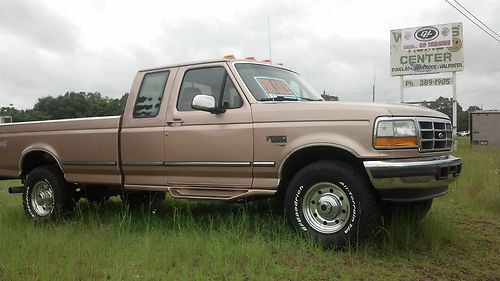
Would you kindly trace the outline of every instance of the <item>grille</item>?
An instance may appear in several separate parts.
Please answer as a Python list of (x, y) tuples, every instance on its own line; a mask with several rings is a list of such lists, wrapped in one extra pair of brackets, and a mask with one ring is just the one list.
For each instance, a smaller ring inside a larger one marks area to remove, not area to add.
[(417, 119), (419, 127), (419, 132), (420, 142), (419, 149), (421, 152), (438, 151), (451, 150), (453, 142), (452, 135), (452, 128), (451, 124), (449, 120), (437, 119)]

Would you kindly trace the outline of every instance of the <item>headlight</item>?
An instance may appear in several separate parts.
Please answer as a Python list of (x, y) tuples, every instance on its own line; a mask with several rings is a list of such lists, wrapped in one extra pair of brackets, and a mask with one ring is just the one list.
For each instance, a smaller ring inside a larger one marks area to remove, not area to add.
[(396, 119), (392, 120), (389, 118), (384, 118), (383, 120), (379, 120), (375, 129), (374, 140), (374, 148), (413, 148), (418, 147), (417, 136), (415, 121), (411, 119)]

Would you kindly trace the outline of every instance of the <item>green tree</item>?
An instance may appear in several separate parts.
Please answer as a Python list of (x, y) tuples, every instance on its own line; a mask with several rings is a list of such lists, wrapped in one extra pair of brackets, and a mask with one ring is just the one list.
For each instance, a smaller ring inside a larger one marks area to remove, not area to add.
[(63, 95), (55, 97), (50, 96), (39, 98), (32, 109), (20, 110), (13, 107), (4, 107), (0, 108), (0, 114), (12, 116), (14, 122), (36, 121), (41, 120), (57, 119), (76, 118), (89, 117), (108, 116), (121, 115), (127, 100), (128, 93), (124, 94), (121, 98), (117, 99), (106, 97), (97, 92), (93, 93), (79, 92), (68, 92)]
[(13, 107), (4, 107), (0, 108), (0, 115), (5, 116), (12, 116), (13, 120), (13, 122), (24, 122), (29, 121), (46, 120), (49, 118), (43, 112), (39, 112), (35, 110), (31, 109), (24, 110), (20, 110)]
[(469, 113), (477, 111), (482, 110), (482, 108), (478, 106), (474, 105), (470, 106), (469, 107), (466, 111), (468, 113)]
[[(443, 113), (447, 115), (452, 119), (453, 105), (453, 98), (445, 98), (440, 96), (439, 98), (434, 101), (423, 101), (422, 105), (429, 108)], [(457, 131), (464, 131), (469, 129), (469, 116), (470, 112), (476, 111), (482, 109), (479, 107), (474, 105), (469, 107), (465, 112), (457, 101)]]
[(108, 97), (104, 97), (98, 92), (93, 93), (77, 92), (67, 92), (66, 94), (55, 98), (51, 96), (40, 98), (33, 108), (34, 110), (45, 113), (50, 119), (79, 118), (86, 117), (108, 116), (119, 115), (122, 113), (123, 109), (122, 105), (124, 98), (114, 99)]

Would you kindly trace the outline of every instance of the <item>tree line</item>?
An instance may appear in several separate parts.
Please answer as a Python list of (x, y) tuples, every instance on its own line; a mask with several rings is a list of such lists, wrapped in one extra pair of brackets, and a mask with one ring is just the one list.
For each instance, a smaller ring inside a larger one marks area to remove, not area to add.
[(129, 93), (125, 93), (121, 98), (111, 98), (104, 96), (98, 92), (68, 92), (62, 95), (56, 97), (48, 96), (39, 98), (32, 109), (17, 109), (13, 106), (0, 108), (0, 115), (5, 116), (12, 116), (13, 122), (35, 121), (57, 119), (107, 116), (120, 115), (123, 111)]
[[(453, 109), (453, 98), (445, 98), (441, 96), (434, 101), (424, 101), (421, 105), (426, 107), (443, 113), (447, 115), (451, 120), (453, 113), (452, 115)], [(457, 131), (465, 131), (469, 130), (469, 123), (470, 113), (476, 111), (483, 109), (475, 105), (469, 106), (467, 110), (464, 111), (461, 105), (457, 101)]]
[[(120, 98), (110, 98), (98, 92), (68, 92), (62, 95), (56, 97), (48, 96), (39, 98), (32, 109), (21, 110), (11, 106), (0, 108), (0, 116), (12, 116), (13, 122), (36, 121), (43, 120), (90, 117), (107, 116), (119, 115), (123, 112), (128, 96), (127, 92)], [(421, 105), (438, 111), (452, 117), (452, 108), (453, 100), (449, 98), (440, 97), (434, 101), (423, 101)], [(469, 129), (468, 121), (470, 113), (482, 109), (477, 106), (470, 106), (465, 112), (461, 105), (457, 103), (457, 126), (458, 131), (464, 131)], [(321, 96), (326, 100), (338, 100), (337, 96), (330, 96), (325, 93)]]

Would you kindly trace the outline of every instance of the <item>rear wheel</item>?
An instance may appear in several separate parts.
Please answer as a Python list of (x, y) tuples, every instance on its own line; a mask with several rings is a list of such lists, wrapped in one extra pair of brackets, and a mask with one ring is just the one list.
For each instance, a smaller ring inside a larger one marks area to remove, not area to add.
[(314, 238), (327, 246), (342, 247), (349, 243), (366, 237), (378, 223), (380, 218), (381, 206), (377, 195), (364, 176), (358, 170), (347, 163), (331, 161), (321, 161), (306, 166), (295, 175), (288, 186), (285, 197), (285, 214), (290, 225), (296, 230)]
[(27, 216), (37, 223), (45, 223), (50, 221), (59, 220), (66, 213), (72, 211), (75, 205), (73, 199), (74, 188), (64, 180), (62, 172), (56, 167), (39, 167), (32, 170), (28, 175), (25, 183), (26, 187), (23, 193), (23, 205)]

